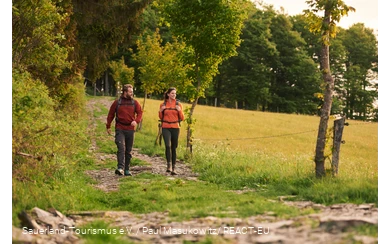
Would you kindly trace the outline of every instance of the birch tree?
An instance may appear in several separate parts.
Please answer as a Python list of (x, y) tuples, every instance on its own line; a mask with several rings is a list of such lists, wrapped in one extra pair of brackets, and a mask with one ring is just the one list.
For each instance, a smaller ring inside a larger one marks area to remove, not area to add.
[[(348, 6), (341, 0), (309, 0), (305, 2), (309, 5), (309, 10), (303, 10), (308, 21), (309, 30), (315, 33), (321, 33), (320, 67), (322, 74), (324, 89), (323, 93), (324, 99), (321, 109), (320, 115), (320, 119), (315, 152), (315, 171), (317, 177), (322, 177), (326, 175), (325, 170), (325, 159), (324, 152), (326, 144), (326, 138), (330, 113), (332, 105), (332, 99), (334, 91), (334, 80), (330, 69), (329, 48), (331, 42), (331, 38), (336, 38), (337, 28), (337, 24), (343, 16), (347, 16), (349, 11), (356, 11), (353, 7)], [(322, 18), (319, 14), (323, 14)]]

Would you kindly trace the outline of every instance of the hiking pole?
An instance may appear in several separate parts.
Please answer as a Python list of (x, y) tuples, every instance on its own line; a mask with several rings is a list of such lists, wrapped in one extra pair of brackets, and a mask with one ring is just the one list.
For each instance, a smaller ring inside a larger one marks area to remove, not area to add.
[(162, 136), (162, 132), (159, 137), (159, 144), (161, 147)]
[(155, 141), (155, 145), (159, 145), (158, 144), (161, 146), (162, 131), (161, 124), (160, 122), (158, 125), (158, 133)]

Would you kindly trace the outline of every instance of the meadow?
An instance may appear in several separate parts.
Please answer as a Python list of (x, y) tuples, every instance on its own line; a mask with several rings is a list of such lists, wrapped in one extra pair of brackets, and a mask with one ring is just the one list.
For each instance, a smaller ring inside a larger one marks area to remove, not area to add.
[[(240, 110), (197, 105), (194, 112), (195, 126), (193, 146), (194, 150), (193, 155), (196, 159), (200, 157), (208, 160), (200, 160), (205, 164), (210, 163), (231, 165), (231, 167), (252, 168), (256, 171), (268, 172), (271, 176), (279, 176), (283, 178), (306, 176), (311, 178), (314, 173), (314, 158), (319, 120), (318, 116), (299, 115)], [(376, 181), (378, 172), (378, 123), (347, 120), (343, 132), (339, 163), (339, 180), (355, 180), (362, 181), (370, 179)], [(144, 123), (143, 130), (140, 134), (157, 134), (157, 110), (160, 101), (147, 99), (145, 104)], [(328, 157), (326, 161), (326, 168), (330, 169), (331, 161), (332, 133), (334, 117), (330, 118), (328, 128), (330, 136), (325, 153)], [(186, 124), (182, 121), (180, 150), (184, 155), (186, 148)], [(184, 108), (188, 108), (191, 104), (183, 104)], [(147, 143), (141, 146), (147, 147)]]
[[(340, 152), (339, 175), (333, 178), (329, 171), (326, 177), (319, 179), (315, 177), (314, 151), (319, 117), (302, 115), (270, 113), (211, 107), (197, 105), (194, 114), (196, 120), (194, 135), (193, 152), (190, 157), (186, 146), (186, 121), (181, 122), (181, 131), (178, 152), (180, 163), (188, 164), (198, 175), (199, 181), (173, 180), (166, 176), (146, 173), (120, 179), (120, 190), (107, 193), (93, 187), (97, 182), (86, 175), (84, 171), (108, 168), (114, 172), (116, 165), (115, 160), (97, 161), (95, 153), (116, 154), (116, 147), (112, 137), (106, 135), (105, 120), (109, 107), (114, 98), (108, 97), (88, 97), (87, 100), (95, 102), (94, 109), (86, 120), (80, 121), (84, 129), (78, 133), (85, 134), (85, 146), (70, 158), (54, 157), (57, 170), (49, 177), (39, 174), (30, 181), (18, 181), (13, 178), (13, 225), (19, 226), (18, 213), (37, 207), (43, 209), (54, 208), (65, 214), (77, 211), (108, 210), (129, 211), (139, 214), (168, 211), (171, 218), (178, 220), (210, 216), (225, 217), (246, 217), (269, 212), (284, 218), (306, 214), (315, 211), (310, 209), (303, 211), (286, 205), (278, 201), (280, 196), (289, 196), (284, 199), (297, 200), (307, 200), (326, 205), (338, 203), (373, 203), (378, 206), (378, 124), (355, 121), (346, 121), (350, 124), (344, 128), (343, 141)], [(164, 146), (155, 145), (158, 128), (158, 110), (161, 100), (146, 99), (142, 129), (136, 133), (135, 146), (142, 154), (164, 156)], [(86, 150), (91, 147), (92, 141), (96, 141), (97, 151), (93, 152)], [(135, 158), (132, 165), (143, 165), (148, 164)], [(330, 171), (330, 161), (327, 159), (326, 168)], [(185, 109), (191, 105), (183, 103)], [(331, 153), (329, 146), (327, 154)]]
[[(241, 189), (245, 187), (255, 188), (267, 188), (268, 194), (273, 195), (281, 194), (294, 195), (304, 199), (326, 204), (341, 202), (350, 202), (361, 203), (366, 202), (377, 203), (378, 199), (378, 123), (347, 120), (348, 126), (344, 127), (343, 139), (345, 143), (341, 145), (339, 165), (339, 173), (337, 177), (331, 177), (331, 154), (332, 138), (329, 139), (325, 153), (327, 157), (326, 164), (328, 176), (323, 179), (316, 179), (314, 170), (315, 166), (314, 159), (319, 117), (293, 114), (287, 114), (240, 110), (197, 105), (193, 116), (196, 120), (194, 135), (192, 159), (188, 161), (199, 174), (201, 179), (233, 189)], [(150, 147), (157, 133), (157, 125), (158, 121), (157, 112), (161, 101), (146, 99), (142, 132), (138, 133), (138, 143), (145, 152), (153, 153)], [(183, 159), (186, 154), (186, 123), (182, 122), (179, 147), (179, 153)], [(333, 117), (329, 120), (329, 130), (332, 137)], [(191, 105), (183, 103), (184, 109)]]

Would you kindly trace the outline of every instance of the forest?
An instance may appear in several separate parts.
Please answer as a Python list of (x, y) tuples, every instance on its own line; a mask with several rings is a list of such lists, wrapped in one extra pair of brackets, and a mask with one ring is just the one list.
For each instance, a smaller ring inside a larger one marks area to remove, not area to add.
[[(307, 17), (303, 15), (289, 16), (268, 6), (257, 7), (251, 2), (243, 1), (236, 24), (240, 39), (232, 53), (223, 58), (216, 67), (206, 63), (209, 67), (210, 77), (205, 78), (200, 90), (193, 87), (189, 61), (184, 59), (184, 55), (190, 55), (192, 46), (179, 39), (181, 34), (177, 34), (169, 21), (175, 21), (169, 13), (169, 1), (98, 1), (44, 1), (34, 4), (27, 1), (13, 1), (13, 47), (12, 62), (13, 72), (28, 74), (35, 80), (40, 80), (50, 91), (50, 96), (59, 100), (63, 107), (77, 107), (77, 101), (72, 101), (73, 93), (82, 92), (82, 85), (86, 86), (89, 92), (96, 95), (116, 95), (118, 83), (133, 83), (136, 88), (136, 95), (159, 98), (166, 87), (175, 86), (183, 90), (183, 101), (193, 100), (192, 90), (198, 90), (199, 103), (213, 106), (286, 113), (317, 114), (322, 103), (322, 81), (319, 69), (320, 42), (321, 36), (308, 30)], [(337, 38), (333, 39), (330, 48), (330, 59), (332, 74), (335, 80), (335, 93), (333, 97), (332, 114), (345, 114), (347, 118), (362, 120), (377, 120), (378, 114), (376, 102), (378, 97), (377, 70), (378, 57), (377, 48), (378, 42), (373, 30), (365, 27), (363, 23), (357, 23), (348, 29), (338, 28)], [(218, 31), (219, 25), (209, 26), (209, 32)], [(219, 32), (222, 41), (228, 42), (229, 33), (224, 36)], [(198, 43), (207, 41), (199, 35)], [(219, 53), (215, 48), (208, 53)], [(195, 6), (188, 6), (190, 12)], [(202, 43), (208, 47), (213, 44)]]

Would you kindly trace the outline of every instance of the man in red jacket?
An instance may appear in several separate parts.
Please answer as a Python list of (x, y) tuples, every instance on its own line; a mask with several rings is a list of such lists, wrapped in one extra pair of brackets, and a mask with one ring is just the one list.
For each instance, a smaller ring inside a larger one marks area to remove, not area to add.
[(122, 93), (121, 97), (113, 102), (110, 108), (107, 118), (106, 128), (109, 135), (111, 135), (111, 123), (115, 117), (115, 142), (117, 146), (117, 168), (114, 174), (121, 175), (131, 176), (130, 169), (130, 162), (132, 157), (131, 153), (134, 141), (135, 131), (137, 124), (141, 122), (143, 112), (141, 107), (138, 101), (134, 100), (133, 95), (133, 87), (129, 84), (125, 84), (122, 89)]

